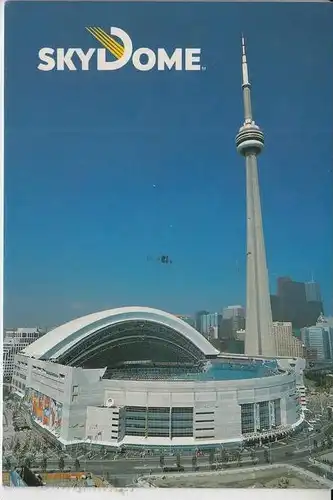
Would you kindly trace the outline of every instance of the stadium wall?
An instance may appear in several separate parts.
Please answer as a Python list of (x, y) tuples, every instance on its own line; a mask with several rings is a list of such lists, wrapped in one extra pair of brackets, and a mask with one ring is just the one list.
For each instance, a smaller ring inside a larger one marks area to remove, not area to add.
[[(254, 413), (259, 419), (259, 405), (267, 402), (267, 411), (271, 412), (271, 406), (274, 401), (279, 401), (280, 421), (278, 427), (284, 430), (298, 425), (302, 419), (297, 398), (295, 373), (287, 372), (280, 375), (249, 379), (216, 381), (128, 380), (102, 379), (106, 369), (91, 369), (75, 368), (48, 361), (37, 360), (21, 354), (16, 356), (12, 389), (25, 399), (26, 404), (35, 421), (54, 435), (65, 445), (86, 442), (111, 446), (131, 445), (148, 446), (198, 446), (237, 442), (243, 440), (242, 429), (241, 405), (252, 405)], [(170, 423), (173, 413), (190, 412), (188, 418), (192, 418), (192, 436), (156, 436), (128, 435), (126, 428), (126, 408), (140, 409), (163, 409), (170, 412)]]

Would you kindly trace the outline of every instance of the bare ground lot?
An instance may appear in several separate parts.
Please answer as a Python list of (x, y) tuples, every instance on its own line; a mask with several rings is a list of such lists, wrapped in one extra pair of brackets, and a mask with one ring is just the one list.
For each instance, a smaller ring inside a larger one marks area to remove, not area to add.
[(161, 475), (147, 478), (151, 484), (159, 488), (258, 488), (272, 488), (315, 489), (327, 489), (328, 485), (320, 478), (311, 473), (304, 471), (304, 473), (296, 467), (281, 466), (279, 467), (248, 469), (244, 469), (240, 471), (227, 471), (197, 474)]

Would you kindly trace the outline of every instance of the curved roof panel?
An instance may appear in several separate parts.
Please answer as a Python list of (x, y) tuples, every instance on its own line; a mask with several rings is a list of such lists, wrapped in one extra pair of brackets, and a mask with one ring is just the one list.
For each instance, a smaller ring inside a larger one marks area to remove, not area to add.
[(141, 320), (160, 324), (169, 327), (184, 337), (191, 342), (206, 356), (215, 356), (220, 353), (195, 329), (185, 322), (173, 315), (163, 311), (146, 307), (133, 306), (113, 309), (95, 313), (75, 319), (56, 328), (25, 348), (22, 353), (30, 357), (48, 359), (56, 359), (67, 351), (80, 341), (88, 337), (103, 328), (114, 325), (121, 322)]

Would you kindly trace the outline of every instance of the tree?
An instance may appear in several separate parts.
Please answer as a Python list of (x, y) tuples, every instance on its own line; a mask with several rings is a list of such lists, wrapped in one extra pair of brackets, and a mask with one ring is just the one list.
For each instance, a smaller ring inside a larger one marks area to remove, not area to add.
[(241, 453), (239, 449), (238, 449), (236, 450), (235, 451), (235, 461), (237, 461), (237, 465), (240, 466), (241, 458)]
[(62, 472), (63, 471), (65, 466), (65, 462), (63, 457), (62, 455), (59, 459), (58, 465), (59, 469)]
[(222, 447), (220, 457), (222, 464), (224, 464), (225, 465), (228, 461), (229, 456), (228, 455), (227, 451), (223, 448)]
[(20, 448), (20, 444), (19, 441), (16, 441), (16, 442), (13, 448), (13, 451), (15, 455), (17, 454)]
[(47, 457), (45, 456), (43, 456), (41, 464), (42, 471), (45, 472), (47, 471)]
[(25, 455), (27, 454), (29, 448), (29, 444), (28, 441), (25, 441), (23, 446), (22, 449), (22, 454)]
[(76, 472), (80, 471), (80, 463), (77, 457), (74, 462), (74, 467)]

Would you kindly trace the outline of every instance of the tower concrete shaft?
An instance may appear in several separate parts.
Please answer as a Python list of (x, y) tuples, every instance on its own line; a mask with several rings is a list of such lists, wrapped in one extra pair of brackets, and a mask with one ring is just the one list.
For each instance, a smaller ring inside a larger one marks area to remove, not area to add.
[(244, 38), (242, 36), (242, 62), (244, 117), (244, 123), (236, 137), (237, 151), (245, 157), (246, 175), (247, 234), (247, 265), (246, 308), (245, 354), (249, 356), (260, 355), (270, 357), (276, 355), (275, 343), (273, 334), (269, 287), (261, 208), (258, 176), (257, 157), (261, 152), (264, 146), (264, 134), (255, 123), (252, 116), (251, 95), (251, 87), (249, 80)]

